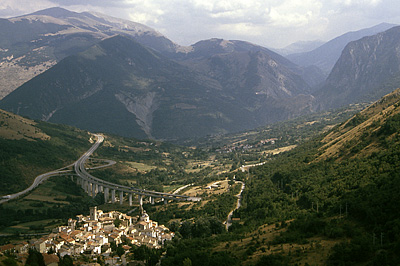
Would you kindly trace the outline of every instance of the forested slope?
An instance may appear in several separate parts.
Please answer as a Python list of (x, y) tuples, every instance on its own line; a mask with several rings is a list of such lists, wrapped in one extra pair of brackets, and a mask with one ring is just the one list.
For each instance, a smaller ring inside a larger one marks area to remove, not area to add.
[(316, 235), (332, 238), (346, 239), (334, 246), (327, 261), (331, 265), (352, 265), (366, 262), (383, 265), (397, 265), (400, 261), (398, 250), (400, 246), (400, 215), (398, 211), (400, 196), (400, 91), (396, 90), (343, 124), (335, 128), (327, 135), (306, 143), (260, 167), (252, 169), (244, 197), (245, 207), (239, 210), (237, 214), (245, 222), (245, 226), (256, 228), (262, 224), (282, 221), (297, 218), (281, 236), (275, 239), (275, 243), (299, 242)]
[(2, 185), (0, 188), (0, 195), (4, 195), (21, 191), (29, 186), (37, 175), (66, 166), (72, 163), (79, 158), (84, 151), (90, 147), (89, 137), (91, 136), (86, 132), (69, 126), (57, 125), (41, 122), (36, 122), (8, 112), (0, 110), (0, 182)]

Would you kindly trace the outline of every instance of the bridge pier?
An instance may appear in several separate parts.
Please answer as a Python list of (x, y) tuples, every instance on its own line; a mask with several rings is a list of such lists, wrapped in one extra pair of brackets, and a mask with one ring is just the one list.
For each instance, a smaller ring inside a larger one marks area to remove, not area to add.
[(91, 183), (92, 191), (91, 192), (91, 196), (94, 197), (96, 196), (96, 185), (93, 183)]
[(123, 191), (120, 191), (119, 194), (120, 203), (122, 206), (123, 202)]
[(115, 189), (112, 189), (111, 192), (111, 203), (115, 203)]
[(86, 188), (86, 192), (89, 196), (90, 195), (91, 187), (91, 183), (90, 185), (89, 181), (85, 181)]
[(142, 206), (143, 204), (143, 199), (142, 195), (138, 195), (138, 197), (139, 205)]
[(109, 188), (107, 187), (105, 187), (104, 192), (104, 200), (106, 204), (108, 202), (109, 194)]
[[(95, 134), (94, 136), (97, 138), (96, 143), (83, 155), (74, 163), (74, 169), (77, 176), (75, 182), (82, 187), (85, 192), (93, 197), (100, 192), (104, 192), (105, 203), (109, 201), (110, 191), (111, 189), (111, 203), (115, 203), (117, 200), (115, 193), (119, 193), (119, 198), (120, 204), (123, 204), (124, 191), (128, 196), (129, 204), (132, 205), (132, 199), (137, 193), (140, 207), (142, 209), (143, 201), (143, 197), (149, 197), (149, 202), (153, 205), (155, 201), (154, 198), (160, 198), (166, 204), (168, 204), (168, 200), (188, 200), (196, 201), (201, 199), (199, 198), (182, 195), (170, 195), (172, 194), (143, 190), (145, 189), (134, 188), (106, 182), (91, 175), (86, 171), (85, 162), (105, 139), (102, 135)], [(71, 180), (74, 180), (74, 176), (71, 176)]]

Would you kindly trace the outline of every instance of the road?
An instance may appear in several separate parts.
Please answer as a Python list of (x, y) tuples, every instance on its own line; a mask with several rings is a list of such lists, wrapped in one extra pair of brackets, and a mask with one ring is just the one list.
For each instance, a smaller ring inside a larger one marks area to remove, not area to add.
[[(66, 170), (66, 169), (75, 165), (79, 161), (82, 160), (83, 157), (87, 159), (98, 146), (103, 141), (104, 137), (100, 135), (95, 135), (98, 139), (95, 145), (92, 146), (79, 160), (73, 164), (67, 166), (47, 173), (42, 174), (36, 177), (34, 181), (31, 186), (24, 190), (16, 193), (15, 194), (7, 195), (7, 198), (4, 198), (0, 199), (0, 204), (4, 203), (10, 200), (15, 199), (31, 191), (41, 184), (43, 182), (49, 178), (49, 177), (61, 175), (68, 173), (72, 173), (74, 171), (70, 170)], [(108, 162), (107, 166), (110, 165), (114, 164), (116, 162), (109, 160), (105, 160)]]
[(103, 141), (104, 137), (98, 134), (94, 134), (97, 138), (96, 143), (84, 154), (74, 163), (74, 167), (75, 173), (83, 179), (94, 183), (108, 187), (108, 188), (117, 190), (121, 192), (128, 193), (132, 193), (137, 194), (143, 196), (149, 196), (157, 198), (163, 198), (167, 200), (181, 200), (194, 201), (198, 201), (202, 198), (196, 197), (192, 197), (183, 195), (167, 193), (153, 191), (131, 187), (126, 186), (113, 183), (97, 178), (88, 173), (86, 168), (84, 164)]
[(34, 189), (47, 179), (52, 176), (56, 176), (71, 172), (73, 171), (71, 170), (61, 170), (66, 168), (70, 167), (68, 166), (57, 170), (53, 171), (37, 176), (31, 186), (24, 190), (20, 192), (18, 192), (14, 194), (8, 195), (8, 198), (4, 198), (0, 200), (0, 204), (1, 204), (10, 200), (15, 199), (33, 190)]
[(190, 186), (194, 185), (194, 183), (193, 183), (180, 187), (174, 191), (173, 190), (172, 194), (176, 194), (183, 190), (184, 189)]
[(264, 165), (266, 162), (262, 162), (262, 163), (253, 164), (249, 165), (242, 165), (239, 169), (243, 172), (247, 171), (248, 169), (252, 167)]
[(241, 195), (244, 190), (245, 186), (245, 183), (241, 181), (235, 181), (235, 183), (241, 183), (241, 188), (240, 192), (236, 195), (235, 195), (238, 199), (237, 198), (237, 203), (235, 209), (232, 210), (228, 215), (227, 219), (224, 223), (227, 231), (232, 224), (232, 218), (233, 212), (241, 207), (241, 203), (242, 197)]
[[(73, 173), (73, 170), (65, 170), (68, 168), (73, 166), (75, 173), (85, 180), (91, 181), (101, 185), (105, 185), (111, 188), (128, 193), (132, 193), (133, 192), (140, 195), (144, 195), (161, 198), (176, 200), (182, 200), (197, 201), (201, 199), (197, 197), (191, 197), (182, 195), (158, 192), (120, 185), (105, 181), (90, 175), (85, 167), (85, 163), (102, 142), (103, 142), (104, 138), (101, 134), (93, 134), (97, 139), (95, 144), (86, 152), (74, 163), (66, 167), (43, 174), (36, 177), (32, 185), (26, 189), (20, 192), (5, 196), (8, 198), (0, 198), (0, 204), (19, 197), (33, 190), (44, 181), (50, 177), (64, 174), (69, 173)], [(111, 165), (116, 163), (111, 160), (104, 160), (109, 164), (105, 165), (107, 166)], [(99, 166), (91, 168), (93, 169), (100, 168), (105, 166)]]

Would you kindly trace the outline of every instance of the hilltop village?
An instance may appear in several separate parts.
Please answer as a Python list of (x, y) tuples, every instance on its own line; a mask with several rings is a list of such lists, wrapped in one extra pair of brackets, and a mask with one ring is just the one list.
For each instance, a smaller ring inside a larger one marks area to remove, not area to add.
[(142, 208), (139, 216), (133, 217), (117, 211), (104, 212), (96, 207), (90, 207), (90, 216), (77, 215), (75, 219), (69, 218), (67, 226), (61, 226), (53, 229), (52, 233), (39, 239), (33, 240), (29, 243), (25, 242), (15, 245), (10, 244), (0, 247), (0, 252), (10, 252), (15, 254), (20, 261), (26, 260), (29, 249), (32, 248), (43, 254), (54, 253), (53, 258), (57, 260), (55, 253), (61, 257), (68, 255), (74, 257), (83, 254), (91, 256), (103, 255), (106, 261), (110, 266), (118, 262), (121, 258), (116, 256), (112, 258), (112, 246), (119, 246), (121, 243), (125, 253), (129, 252), (132, 245), (140, 246), (144, 245), (150, 248), (161, 248), (165, 241), (172, 240), (174, 233), (170, 232), (168, 228), (154, 221), (150, 220), (149, 216)]

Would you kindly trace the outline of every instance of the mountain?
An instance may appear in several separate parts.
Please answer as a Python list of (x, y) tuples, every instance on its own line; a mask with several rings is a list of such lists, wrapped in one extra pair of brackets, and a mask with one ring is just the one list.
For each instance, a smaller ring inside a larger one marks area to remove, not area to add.
[(400, 56), (398, 51), (400, 50), (400, 26), (396, 26), (384, 32), (355, 41), (348, 44), (343, 51), (341, 56), (335, 65), (324, 85), (315, 95), (320, 109), (334, 108), (342, 106), (347, 104), (364, 101), (368, 102), (376, 100), (397, 88), (400, 81)]
[(175, 52), (177, 45), (156, 31), (144, 25), (126, 20), (111, 17), (96, 13), (78, 13), (59, 8), (51, 8), (26, 15), (8, 19), (0, 19), (0, 99), (33, 77), (45, 71), (65, 57), (83, 51), (102, 40), (117, 34), (131, 36), (137, 41), (156, 50), (163, 52)]
[(324, 72), (326, 76), (330, 73), (334, 65), (339, 58), (343, 49), (349, 42), (357, 40), (364, 37), (377, 34), (395, 26), (397, 26), (393, 24), (383, 23), (373, 27), (352, 32), (349, 32), (333, 39), (329, 41), (317, 48), (311, 51), (303, 53), (298, 53), (287, 55), (286, 57), (293, 62), (301, 66), (315, 66), (319, 68)]
[(284, 56), (290, 55), (292, 54), (296, 54), (309, 52), (321, 46), (326, 43), (324, 41), (317, 40), (313, 41), (301, 41), (293, 43), (283, 48), (279, 49), (270, 49)]
[[(308, 86), (298, 75), (292, 73), (269, 56), (259, 52), (247, 52), (241, 56), (246, 64), (230, 62), (229, 68), (235, 65), (236, 69), (228, 70), (234, 74), (239, 73), (248, 79), (240, 82), (244, 90), (212, 77), (204, 75), (169, 59), (127, 37), (115, 36), (99, 43), (77, 55), (66, 58), (50, 69), (23, 85), (0, 101), (1, 108), (22, 115), (51, 122), (68, 124), (89, 130), (115, 133), (119, 135), (142, 138), (177, 139), (238, 131), (289, 118), (309, 111), (312, 97), (307, 94)], [(223, 73), (228, 58), (220, 64), (222, 68), (214, 73)], [(268, 85), (259, 86), (263, 80), (269, 81)]]
[[(290, 61), (276, 53), (264, 47), (252, 44), (248, 42), (235, 40), (214, 39), (204, 40), (194, 44), (187, 48), (185, 52), (178, 52), (174, 59), (188, 66), (197, 71), (201, 72), (214, 78), (223, 84), (237, 91), (244, 91), (251, 89), (255, 93), (261, 89), (260, 93), (271, 95), (275, 94), (274, 90), (284, 91), (289, 90), (284, 93), (293, 94), (293, 90), (299, 89), (303, 93), (310, 92), (312, 88), (323, 81), (323, 74), (317, 69), (312, 67), (306, 68), (297, 66)], [(297, 80), (294, 84), (288, 84), (294, 80)]]

